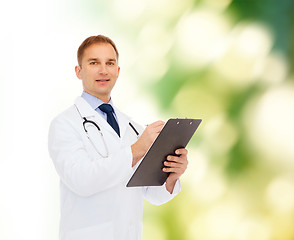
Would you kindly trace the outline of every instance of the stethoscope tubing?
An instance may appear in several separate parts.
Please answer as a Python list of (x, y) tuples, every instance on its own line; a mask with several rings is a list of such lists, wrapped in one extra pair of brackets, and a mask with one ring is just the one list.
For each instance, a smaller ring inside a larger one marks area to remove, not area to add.
[[(99, 126), (96, 122), (89, 120), (85, 117), (82, 117), (82, 116), (77, 106), (75, 104), (76, 109), (80, 116), (83, 121), (83, 127), (85, 132), (87, 136), (87, 137), (95, 149), (98, 154), (104, 158), (106, 158), (110, 155), (109, 154), (108, 148), (106, 143), (102, 132)], [(99, 150), (98, 150), (96, 146), (91, 139), (86, 128), (86, 124), (93, 124), (97, 129), (100, 134), (104, 144), (106, 151), (106, 155), (101, 154)], [(139, 133), (130, 121), (129, 124), (130, 126), (136, 134), (137, 136), (138, 139), (139, 137)]]

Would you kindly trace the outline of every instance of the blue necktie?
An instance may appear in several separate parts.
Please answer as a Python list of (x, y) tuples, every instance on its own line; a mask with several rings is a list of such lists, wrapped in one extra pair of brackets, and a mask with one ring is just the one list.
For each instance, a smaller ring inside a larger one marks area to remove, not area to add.
[(120, 133), (118, 124), (113, 114), (114, 111), (111, 105), (109, 104), (103, 104), (99, 106), (99, 109), (107, 114), (107, 121), (110, 125), (116, 132), (118, 135), (119, 137), (120, 135)]

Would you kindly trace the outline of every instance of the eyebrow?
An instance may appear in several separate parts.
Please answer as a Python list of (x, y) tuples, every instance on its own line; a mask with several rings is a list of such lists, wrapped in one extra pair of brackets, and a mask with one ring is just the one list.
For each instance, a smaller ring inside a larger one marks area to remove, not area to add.
[[(96, 58), (90, 58), (87, 60), (88, 62), (93, 61), (97, 61), (100, 59)], [(116, 62), (116, 59), (112, 58), (108, 58), (110, 59), (107, 59), (107, 61), (114, 62)]]

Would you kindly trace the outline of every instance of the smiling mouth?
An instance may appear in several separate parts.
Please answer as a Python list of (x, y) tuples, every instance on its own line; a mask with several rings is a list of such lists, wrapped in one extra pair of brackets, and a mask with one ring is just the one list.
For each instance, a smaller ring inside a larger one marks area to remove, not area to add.
[(109, 79), (100, 79), (96, 80), (96, 82), (107, 82), (111, 80)]

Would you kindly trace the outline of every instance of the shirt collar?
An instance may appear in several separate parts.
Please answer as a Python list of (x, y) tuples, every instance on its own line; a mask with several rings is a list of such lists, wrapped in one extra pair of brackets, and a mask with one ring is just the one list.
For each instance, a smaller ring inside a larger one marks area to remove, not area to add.
[[(82, 95), (80, 96), (85, 99), (91, 107), (95, 110), (101, 105), (105, 103), (100, 99), (84, 91), (83, 91)], [(110, 99), (111, 100), (107, 103), (109, 104), (113, 107), (114, 107), (113, 104), (112, 100)]]

